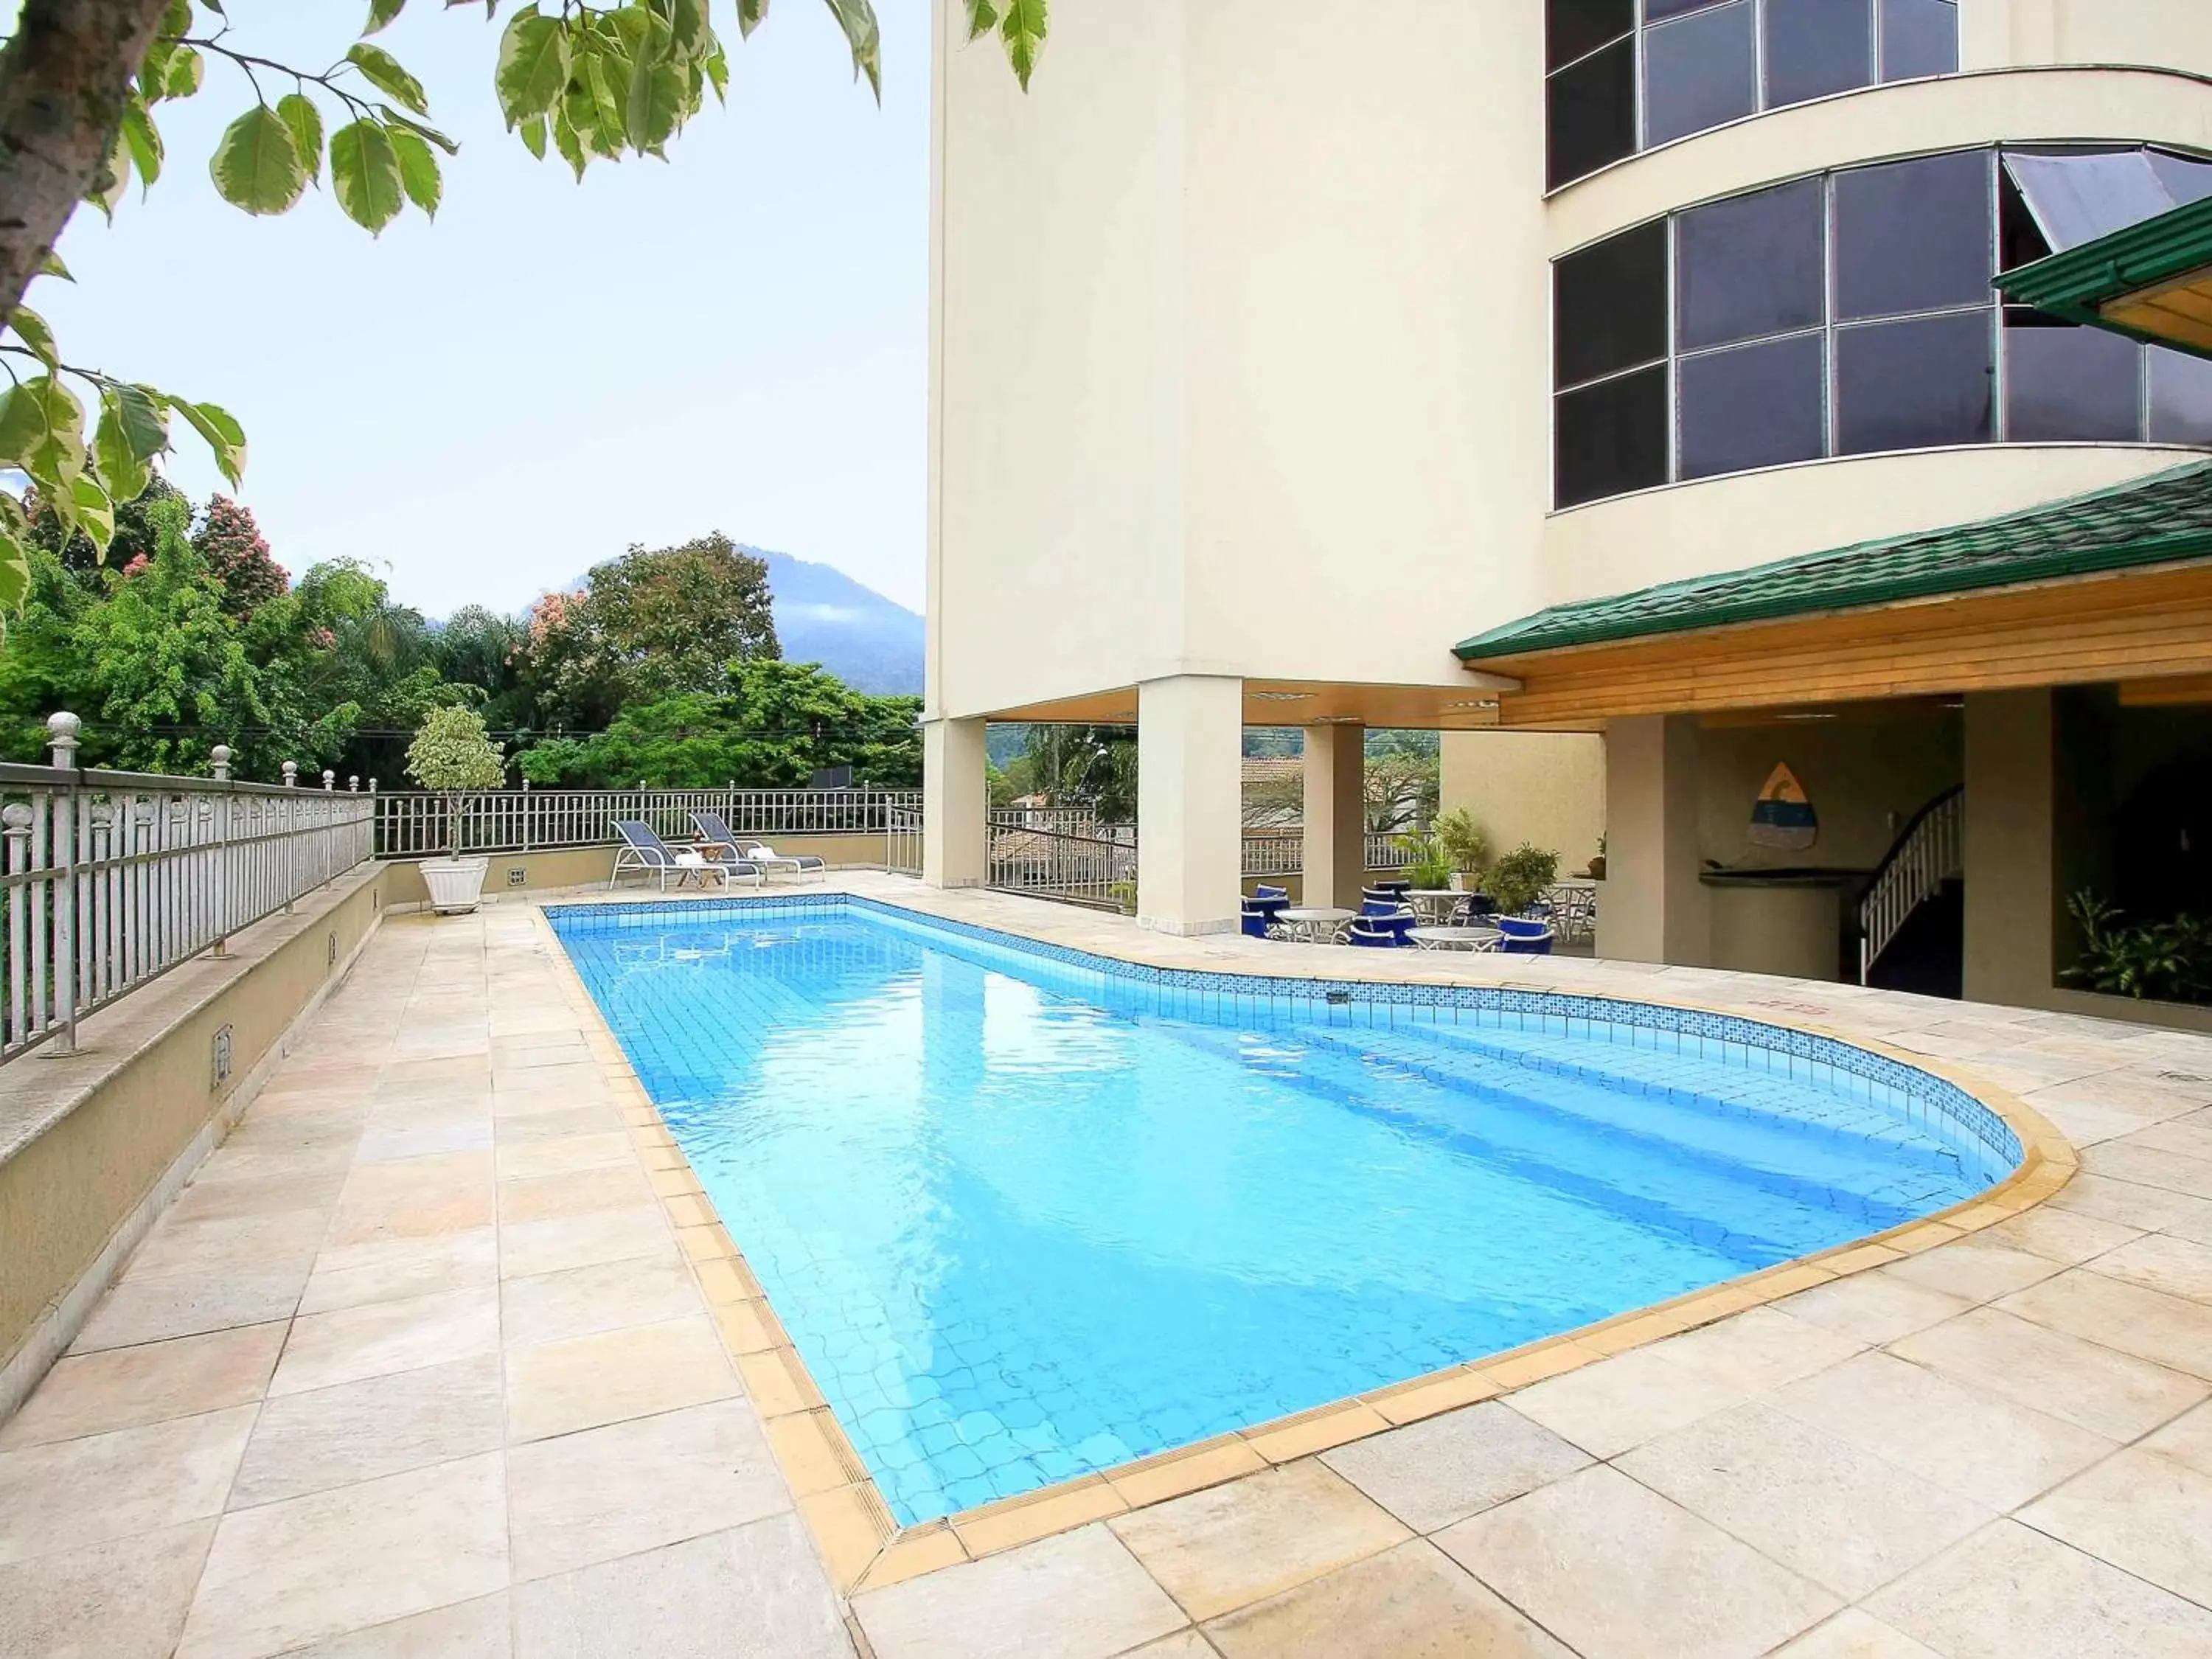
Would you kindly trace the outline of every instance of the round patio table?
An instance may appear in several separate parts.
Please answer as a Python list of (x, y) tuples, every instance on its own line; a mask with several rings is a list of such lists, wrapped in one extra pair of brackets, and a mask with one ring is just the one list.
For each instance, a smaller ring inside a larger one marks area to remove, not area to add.
[(1352, 919), (1356, 913), (1349, 909), (1329, 907), (1292, 907), (1279, 911), (1279, 919), (1297, 932), (1304, 939), (1322, 943), (1324, 932), (1333, 936), (1335, 930)]
[(1471, 895), (1455, 889), (1426, 889), (1413, 888), (1407, 890), (1403, 896), (1417, 912), (1426, 917), (1448, 916), (1457, 902), (1468, 899)]
[(1479, 951), (1494, 950), (1503, 935), (1497, 928), (1476, 926), (1418, 926), (1409, 932), (1417, 948), (1433, 950), (1473, 951)]

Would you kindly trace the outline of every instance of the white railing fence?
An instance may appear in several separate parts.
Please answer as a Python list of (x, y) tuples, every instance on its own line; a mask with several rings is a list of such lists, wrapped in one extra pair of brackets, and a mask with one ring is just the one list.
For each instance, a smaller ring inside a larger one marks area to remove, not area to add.
[(212, 779), (77, 769), (80, 721), (66, 712), (49, 719), (52, 765), (0, 764), (0, 838), (5, 841), (6, 932), (0, 950), (5, 1001), (0, 1007), (0, 1063), (43, 1044), (59, 1053), (75, 1048), (76, 1022), (204, 950), (222, 954), (226, 939), (359, 865), (371, 856), (373, 796), (336, 790), (333, 774), (324, 772), (321, 790), (295, 787), (296, 765), (285, 763), (283, 787), (230, 781), (228, 748), (214, 749)]
[(892, 806), (886, 815), (884, 869), (889, 872), (919, 878), (923, 872), (924, 821), (921, 807)]
[(450, 828), (457, 827), (461, 853), (548, 850), (613, 844), (617, 820), (643, 820), (665, 837), (695, 838), (694, 812), (720, 814), (733, 835), (770, 840), (778, 836), (817, 835), (885, 836), (894, 812), (911, 812), (919, 822), (922, 792), (854, 790), (541, 790), (523, 788), (464, 793), (453, 803), (443, 795), (414, 791), (376, 794), (376, 855), (386, 859), (432, 856), (447, 851)]
[[(1304, 840), (1301, 832), (1246, 832), (1243, 842), (1243, 875), (1252, 877), (1299, 874), (1303, 869)], [(1412, 861), (1401, 832), (1368, 832), (1364, 838), (1365, 868), (1370, 871), (1401, 869)]]
[(1918, 907), (1938, 893), (1945, 882), (1963, 875), (1964, 790), (1955, 788), (1931, 802), (1909, 826), (1877, 872), (1860, 903), (1860, 968), (1862, 985), (1867, 983), (1872, 967)]
[(1055, 809), (1048, 815), (1053, 827), (1037, 827), (1035, 809), (997, 809), (988, 813), (988, 884), (994, 887), (1098, 908), (1121, 908), (1133, 899), (1137, 866), (1137, 830), (1134, 824), (1103, 824), (1074, 809)]

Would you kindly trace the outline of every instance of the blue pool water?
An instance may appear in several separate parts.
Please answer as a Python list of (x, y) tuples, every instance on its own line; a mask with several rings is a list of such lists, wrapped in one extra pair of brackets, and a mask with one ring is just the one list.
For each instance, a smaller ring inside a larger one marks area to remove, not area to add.
[(1380, 1004), (1319, 983), (1129, 971), (872, 905), (822, 901), (553, 910), (564, 945), (901, 1523), (909, 1524), (1474, 1358), (1893, 1225), (1962, 1200), (2002, 1176), (2018, 1153), (2008, 1130), (1948, 1085), (1842, 1046), (1717, 1017), (1641, 1009), (1638, 1025), (1587, 1017), (1615, 1005), (1491, 993)]

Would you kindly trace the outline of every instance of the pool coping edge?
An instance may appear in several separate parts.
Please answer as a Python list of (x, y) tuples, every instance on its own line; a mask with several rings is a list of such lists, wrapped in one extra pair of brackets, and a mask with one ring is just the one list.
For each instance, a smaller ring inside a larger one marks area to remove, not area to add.
[[(1826, 1039), (1890, 1060), (1948, 1084), (2000, 1117), (2020, 1141), (2021, 1159), (2005, 1180), (1954, 1206), (1888, 1229), (1502, 1352), (910, 1527), (900, 1527), (596, 1003), (554, 928), (546, 906), (575, 904), (575, 897), (533, 902), (529, 908), (571, 1006), (586, 1021), (586, 1043), (618, 1100), (629, 1133), (801, 1516), (841, 1595), (875, 1589), (1230, 1481), (1493, 1397), (1963, 1237), (2026, 1212), (2061, 1190), (2079, 1169), (2078, 1153), (2054, 1124), (2016, 1094), (1961, 1065), (1796, 1018), (1786, 1024), (1679, 996), (1514, 986), (1516, 990), (1714, 1015)], [(865, 897), (926, 923), (951, 920), (872, 894)], [(665, 904), (670, 897), (635, 893), (607, 896), (612, 902)], [(1139, 966), (1156, 966), (1091, 944), (1085, 951)], [(763, 902), (791, 896), (765, 891), (728, 902)], [(996, 925), (993, 929), (1047, 945), (1057, 943)], [(1218, 969), (1225, 977), (1283, 977)]]

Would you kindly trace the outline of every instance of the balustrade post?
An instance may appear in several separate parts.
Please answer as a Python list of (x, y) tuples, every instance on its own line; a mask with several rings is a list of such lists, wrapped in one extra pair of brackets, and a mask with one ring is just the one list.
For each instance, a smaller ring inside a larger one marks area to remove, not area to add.
[[(230, 922), (229, 890), (231, 872), (228, 847), (233, 799), (227, 790), (215, 805), (216, 829), (212, 925), (216, 933), (210, 954), (218, 960), (228, 957), (227, 935)], [(228, 784), (233, 750), (227, 745), (216, 744), (210, 752), (212, 778), (219, 784)]]
[(23, 878), (29, 867), (32, 807), (18, 801), (0, 809), (0, 832), (7, 842), (6, 869), (12, 880), (8, 891), (8, 1041), (19, 1045), (30, 1036), (30, 1001), (37, 988), (31, 979), (27, 946), (28, 929), (28, 882)]
[(76, 714), (64, 711), (51, 715), (47, 722), (54, 769), (69, 775), (58, 787), (54, 799), (54, 830), (61, 877), (55, 887), (53, 1002), (49, 1016), (60, 1029), (59, 1037), (46, 1050), (51, 1054), (68, 1054), (75, 1051), (77, 964), (76, 823), (76, 755), (81, 722)]
[[(284, 914), (293, 914), (294, 908), (296, 813), (294, 799), (288, 797), (284, 802), (282, 834), (283, 880), (285, 897), (282, 908)], [(288, 791), (296, 787), (298, 763), (287, 759), (282, 765), (283, 785)]]

